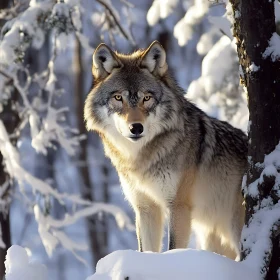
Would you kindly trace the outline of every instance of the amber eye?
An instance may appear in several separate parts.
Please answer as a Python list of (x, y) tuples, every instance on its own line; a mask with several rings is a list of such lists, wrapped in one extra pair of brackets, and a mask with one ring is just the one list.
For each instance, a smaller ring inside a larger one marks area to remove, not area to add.
[(120, 95), (115, 95), (114, 98), (118, 101), (122, 101), (122, 96)]
[(144, 99), (144, 101), (149, 101), (151, 98), (151, 96), (145, 96)]

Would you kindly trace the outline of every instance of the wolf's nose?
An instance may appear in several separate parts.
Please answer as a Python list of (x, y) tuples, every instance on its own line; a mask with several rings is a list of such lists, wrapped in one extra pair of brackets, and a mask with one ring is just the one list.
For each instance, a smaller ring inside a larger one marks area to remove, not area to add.
[(134, 124), (130, 124), (129, 127), (131, 133), (135, 135), (139, 135), (143, 132), (144, 128), (143, 130), (143, 125), (140, 123), (132, 123)]

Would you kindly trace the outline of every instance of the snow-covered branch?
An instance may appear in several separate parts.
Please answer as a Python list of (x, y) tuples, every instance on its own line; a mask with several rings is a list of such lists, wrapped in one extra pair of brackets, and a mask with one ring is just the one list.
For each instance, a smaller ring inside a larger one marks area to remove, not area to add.
[(51, 196), (63, 204), (67, 201), (77, 206), (84, 206), (84, 208), (75, 212), (73, 215), (67, 214), (63, 220), (57, 220), (49, 216), (44, 216), (41, 212), (39, 206), (35, 205), (34, 211), (36, 219), (38, 223), (38, 229), (44, 245), (49, 255), (50, 255), (59, 243), (63, 245), (67, 244), (66, 249), (73, 251), (78, 248), (82, 250), (86, 250), (86, 246), (77, 246), (74, 242), (73, 245), (64, 233), (57, 229), (74, 224), (78, 219), (91, 216), (100, 212), (107, 212), (113, 215), (121, 228), (126, 228), (130, 230), (134, 230), (134, 227), (131, 223), (127, 215), (119, 208), (113, 205), (98, 203), (94, 203), (82, 199), (78, 196), (74, 195), (70, 195), (67, 193), (60, 193), (51, 187), (48, 183), (33, 176), (21, 166), (19, 154), (14, 146), (10, 142), (8, 134), (2, 121), (0, 119), (0, 149), (7, 171), (11, 178), (15, 179), (21, 187), (22, 191), (27, 186), (31, 187), (33, 194), (39, 193), (44, 196)]
[[(99, 4), (103, 6), (108, 13), (112, 20), (113, 21), (112, 26), (116, 25), (120, 33), (134, 46), (135, 46), (135, 41), (130, 31), (125, 30), (120, 21), (120, 17), (118, 13), (114, 8), (110, 0), (96, 0)], [(125, 2), (125, 6), (129, 6), (128, 2)], [(109, 30), (110, 32), (110, 29)]]
[(244, 262), (249, 265), (258, 269), (262, 274), (266, 275), (272, 252), (272, 236), (279, 233), (280, 219), (280, 195), (279, 191), (280, 185), (280, 142), (270, 154), (266, 155), (263, 163), (258, 163), (256, 167), (257, 168), (262, 170), (261, 176), (247, 187), (246, 184), (246, 176), (243, 182), (243, 190), (246, 198), (248, 195), (255, 200), (255, 211), (248, 225), (244, 227), (241, 239), (244, 251), (247, 256)]
[(85, 244), (78, 243), (72, 240), (63, 233), (60, 229), (64, 227), (72, 225), (80, 219), (86, 217), (90, 217), (101, 212), (105, 212), (111, 214), (115, 217), (117, 223), (120, 228), (125, 228), (134, 232), (135, 228), (128, 217), (120, 208), (113, 205), (102, 203), (93, 203), (82, 209), (77, 211), (72, 215), (66, 214), (63, 220), (57, 220), (49, 216), (45, 216), (42, 214), (38, 205), (35, 205), (34, 210), (35, 217), (38, 224), (38, 230), (44, 245), (48, 254), (51, 255), (53, 251), (59, 243), (65, 248), (73, 253), (81, 262), (86, 263), (79, 255), (77, 255), (76, 251), (85, 251), (89, 247)]

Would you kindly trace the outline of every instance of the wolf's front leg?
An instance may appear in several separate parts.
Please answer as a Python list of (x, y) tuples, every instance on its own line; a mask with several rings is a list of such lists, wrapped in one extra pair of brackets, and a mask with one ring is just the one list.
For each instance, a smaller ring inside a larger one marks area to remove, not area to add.
[(169, 230), (169, 250), (173, 249), (182, 248), (186, 248), (188, 244), (191, 229), (191, 225), (190, 210), (188, 206), (184, 204), (177, 204), (175, 203), (171, 205), (170, 209)]
[(139, 205), (135, 206), (136, 222), (136, 229), (138, 244), (139, 251), (147, 251), (160, 252), (161, 250), (163, 234), (164, 220), (164, 216), (163, 209), (158, 205), (154, 202), (147, 198)]

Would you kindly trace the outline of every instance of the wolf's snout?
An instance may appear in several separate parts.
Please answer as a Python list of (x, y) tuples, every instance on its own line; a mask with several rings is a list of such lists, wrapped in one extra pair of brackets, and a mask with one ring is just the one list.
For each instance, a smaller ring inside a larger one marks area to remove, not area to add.
[(129, 127), (131, 133), (138, 136), (139, 135), (143, 132), (144, 129), (142, 124), (140, 123), (132, 123), (134, 124), (130, 124)]

